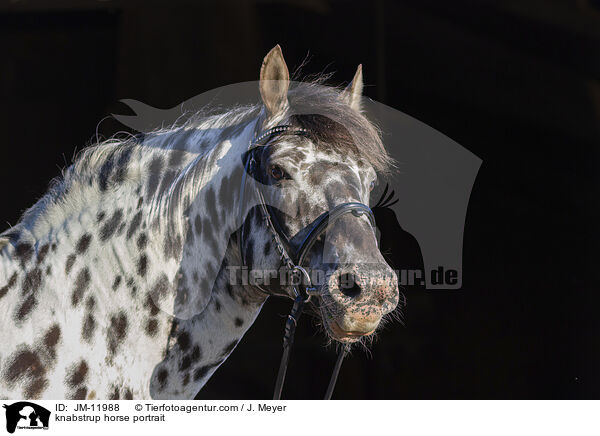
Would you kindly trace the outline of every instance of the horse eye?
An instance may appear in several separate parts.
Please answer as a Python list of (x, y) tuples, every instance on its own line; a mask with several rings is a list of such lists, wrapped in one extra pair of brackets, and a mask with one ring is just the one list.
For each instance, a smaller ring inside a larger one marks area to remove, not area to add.
[(369, 190), (372, 191), (374, 188), (376, 184), (376, 181), (372, 181), (369, 186)]
[(269, 168), (269, 172), (272, 178), (276, 180), (281, 180), (284, 176), (284, 171), (279, 167), (275, 165), (274, 165)]

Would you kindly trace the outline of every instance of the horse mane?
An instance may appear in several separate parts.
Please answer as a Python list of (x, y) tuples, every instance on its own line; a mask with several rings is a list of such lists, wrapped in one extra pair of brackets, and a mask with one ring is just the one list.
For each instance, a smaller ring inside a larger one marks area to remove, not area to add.
[[(128, 163), (128, 158), (134, 149), (149, 150), (153, 153), (168, 153), (173, 150), (182, 150), (205, 155), (235, 130), (262, 115), (262, 104), (229, 108), (207, 107), (192, 113), (183, 114), (172, 126), (158, 129), (139, 135), (121, 132), (110, 138), (86, 147), (75, 156), (72, 164), (50, 183), (46, 194), (24, 213), (17, 224), (0, 235), (0, 251), (12, 236), (24, 229), (32, 230), (42, 216), (54, 205), (70, 201), (74, 191), (102, 181), (102, 174), (108, 164), (113, 165), (108, 170), (114, 170), (116, 165)], [(380, 132), (375, 125), (364, 116), (350, 107), (341, 97), (341, 88), (322, 85), (331, 75), (322, 74), (305, 81), (291, 82), (288, 98), (292, 123), (309, 130), (309, 135), (318, 148), (335, 151), (343, 155), (351, 155), (370, 164), (378, 172), (388, 172), (393, 165), (393, 161), (384, 148)], [(204, 136), (216, 130), (222, 131), (219, 138), (211, 144), (203, 141)], [(199, 144), (197, 149), (189, 149), (186, 145), (193, 142)]]
[[(21, 233), (23, 229), (33, 229), (41, 217), (56, 205), (73, 202), (85, 196), (76, 194), (77, 190), (87, 189), (91, 186), (101, 184), (104, 171), (118, 169), (119, 165), (127, 165), (133, 151), (138, 149), (141, 153), (167, 156), (175, 150), (186, 151), (197, 154), (201, 157), (218, 145), (219, 141), (208, 142), (202, 140), (210, 133), (216, 130), (232, 132), (227, 128), (238, 126), (258, 115), (256, 106), (236, 106), (225, 112), (213, 113), (218, 110), (214, 108), (206, 108), (184, 116), (171, 126), (158, 128), (149, 132), (136, 135), (126, 132), (120, 132), (105, 140), (99, 141), (84, 148), (75, 155), (70, 166), (62, 170), (60, 175), (51, 180), (45, 194), (32, 206), (24, 212), (16, 225), (0, 234), (0, 251), (12, 235)], [(134, 172), (143, 170), (130, 165), (127, 179), (135, 176)], [(195, 149), (189, 148), (190, 143), (195, 143), (199, 146)], [(185, 122), (180, 121), (187, 116)]]

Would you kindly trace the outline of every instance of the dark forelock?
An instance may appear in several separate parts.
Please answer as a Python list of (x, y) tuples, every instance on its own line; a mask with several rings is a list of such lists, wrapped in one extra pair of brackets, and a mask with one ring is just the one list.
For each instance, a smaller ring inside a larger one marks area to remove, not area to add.
[(350, 155), (371, 165), (377, 172), (388, 173), (394, 163), (386, 151), (377, 128), (363, 115), (349, 106), (342, 98), (338, 89), (321, 85), (317, 83), (295, 82), (288, 95), (290, 105), (291, 123), (297, 126), (308, 130), (307, 136), (320, 148), (326, 151), (330, 150), (345, 155)]

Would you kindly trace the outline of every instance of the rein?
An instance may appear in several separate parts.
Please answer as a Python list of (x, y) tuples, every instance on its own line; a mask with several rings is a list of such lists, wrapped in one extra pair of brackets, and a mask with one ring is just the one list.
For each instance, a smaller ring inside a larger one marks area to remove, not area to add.
[[(273, 400), (280, 400), (291, 353), (297, 323), (302, 313), (305, 303), (309, 302), (313, 295), (318, 296), (316, 289), (312, 284), (310, 276), (304, 265), (306, 257), (320, 236), (324, 233), (328, 226), (346, 214), (351, 213), (357, 217), (365, 215), (369, 220), (373, 228), (375, 228), (375, 219), (372, 211), (367, 205), (357, 202), (342, 203), (320, 216), (306, 228), (306, 235), (295, 252), (290, 241), (286, 236), (267, 206), (262, 192), (257, 182), (255, 193), (257, 197), (263, 221), (272, 235), (272, 241), (277, 250), (282, 262), (291, 274), (300, 279), (293, 281), (292, 291), (286, 294), (295, 301), (286, 321), (283, 342), (283, 352), (273, 396)], [(241, 183), (240, 196), (240, 216), (243, 217), (246, 186), (246, 178), (248, 174), (256, 178), (258, 163), (255, 158), (254, 150), (271, 146), (271, 140), (282, 134), (305, 136), (309, 130), (286, 125), (280, 125), (263, 132), (250, 142), (247, 152), (247, 157)], [(340, 348), (336, 363), (324, 399), (331, 399), (343, 360), (350, 349), (348, 344)], [(247, 266), (243, 250), (244, 231), (243, 223), (238, 231), (238, 241), (242, 266)], [(259, 286), (259, 289), (269, 295), (273, 295)]]

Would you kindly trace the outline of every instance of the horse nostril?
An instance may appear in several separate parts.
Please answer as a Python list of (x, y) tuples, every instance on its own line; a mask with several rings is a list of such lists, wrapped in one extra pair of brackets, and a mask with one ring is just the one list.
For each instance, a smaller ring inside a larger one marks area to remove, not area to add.
[(361, 292), (361, 288), (356, 282), (355, 276), (352, 274), (346, 274), (348, 273), (339, 275), (339, 288), (342, 293), (347, 296), (353, 298), (358, 296)]

